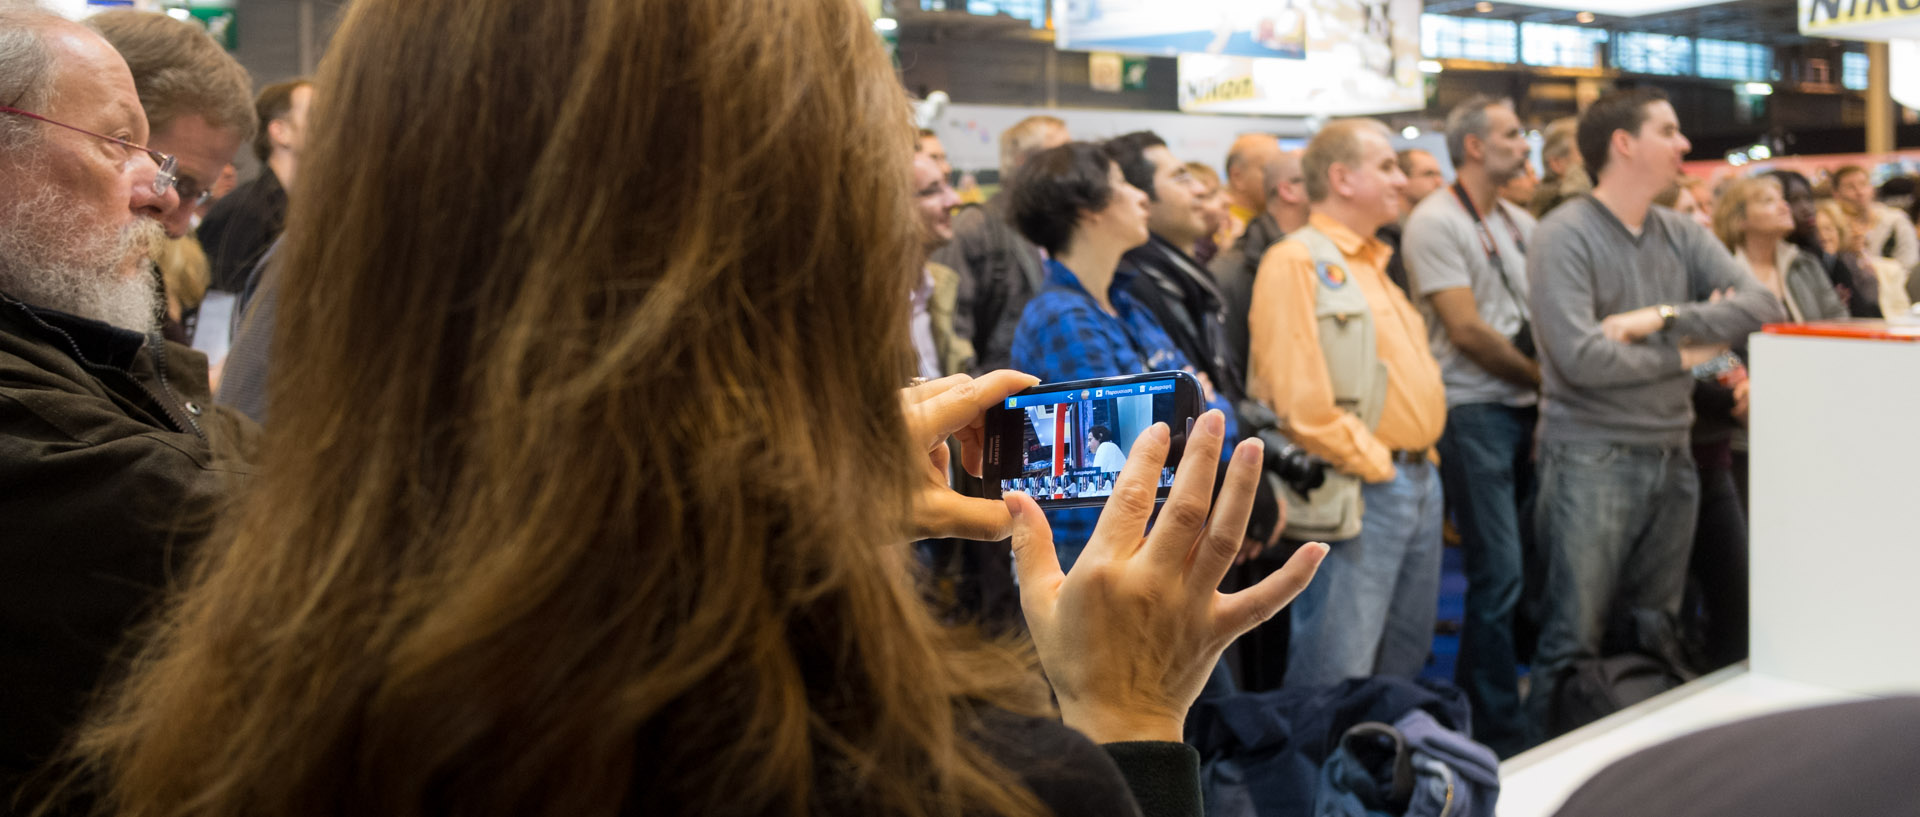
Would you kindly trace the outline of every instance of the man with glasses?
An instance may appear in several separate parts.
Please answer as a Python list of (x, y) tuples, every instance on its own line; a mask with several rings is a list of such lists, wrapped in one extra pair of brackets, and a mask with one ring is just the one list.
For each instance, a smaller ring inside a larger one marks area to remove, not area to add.
[[(177, 207), (160, 217), (170, 239), (181, 240), (189, 234), (213, 196), (213, 189), (242, 143), (255, 131), (250, 75), (200, 27), (157, 13), (122, 9), (97, 13), (84, 22), (116, 48), (129, 65), (150, 127), (149, 147), (176, 157)], [(155, 252), (169, 317), (163, 324), (167, 338), (195, 344), (206, 282), (204, 272), (191, 277), (179, 252)], [(221, 349), (227, 330), (227, 311), (215, 300), (206, 302), (212, 341), (202, 338), (199, 349)]]
[(194, 214), (211, 199), (214, 185), (242, 145), (255, 134), (250, 75), (202, 29), (163, 14), (122, 9), (102, 12), (86, 19), (85, 24), (114, 46), (128, 63), (150, 128), (149, 147), (177, 158), (176, 183), (179, 205), (161, 218), (170, 238), (183, 237), (194, 225)]
[[(1123, 276), (1131, 277), (1128, 294), (1150, 311), (1168, 338), (1195, 369), (1209, 403), (1218, 397), (1231, 407), (1244, 399), (1244, 374), (1227, 338), (1225, 296), (1210, 271), (1190, 255), (1190, 250), (1208, 234), (1202, 195), (1205, 189), (1155, 132), (1141, 131), (1114, 138), (1102, 145), (1128, 182), (1147, 194), (1148, 242), (1125, 253), (1118, 264)], [(1280, 512), (1273, 491), (1263, 488), (1256, 501), (1242, 555), (1250, 559), (1275, 541)]]
[(156, 289), (147, 253), (166, 234), (160, 220), (179, 209), (175, 158), (147, 147), (148, 126), (129, 67), (109, 43), (80, 25), (35, 8), (0, 7), (0, 725), (0, 801), (10, 802), (26, 776), (55, 752), (132, 628), (151, 610), (159, 592), (197, 544), (251, 434), (230, 415), (210, 410), (204, 356), (156, 337)]

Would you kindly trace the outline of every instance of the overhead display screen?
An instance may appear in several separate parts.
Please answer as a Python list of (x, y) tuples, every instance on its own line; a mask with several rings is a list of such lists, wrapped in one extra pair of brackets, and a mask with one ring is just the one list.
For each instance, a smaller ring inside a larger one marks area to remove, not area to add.
[(1408, 20), (1404, 36), (1417, 39), (1417, 17), (1421, 8), (1420, 0), (1053, 0), (1056, 47), (1065, 50), (1102, 51), (1163, 56), (1193, 53), (1260, 58), (1308, 59), (1315, 50), (1313, 41), (1352, 37), (1371, 39), (1390, 49), (1397, 18)]
[[(1182, 3), (1130, 2), (1117, 5), (1154, 7), (1166, 26), (1184, 22), (1188, 28), (1207, 16), (1198, 10), (1215, 7), (1235, 10), (1233, 31), (1225, 31), (1226, 22), (1201, 43), (1203, 32), (1167, 30), (1158, 40), (1219, 47), (1186, 49), (1179, 57), (1178, 107), (1185, 112), (1318, 116), (1366, 115), (1425, 108), (1425, 78), (1419, 69), (1421, 0), (1276, 0), (1265, 2), (1206, 1)], [(1149, 37), (1114, 38), (1135, 44)], [(1091, 47), (1086, 38), (1078, 38), (1075, 47)], [(1184, 15), (1168, 9), (1192, 6)]]

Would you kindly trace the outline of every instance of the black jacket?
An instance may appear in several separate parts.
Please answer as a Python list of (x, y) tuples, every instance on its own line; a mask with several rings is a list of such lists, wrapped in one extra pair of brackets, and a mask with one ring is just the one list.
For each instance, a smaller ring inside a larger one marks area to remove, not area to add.
[(1016, 716), (997, 710), (983, 711), (975, 737), (994, 759), (1015, 773), (1028, 788), (1059, 817), (1099, 817), (1133, 815), (1144, 817), (1201, 817), (1199, 754), (1185, 743), (1149, 741), (1097, 745), (1077, 731), (1051, 720)]
[(233, 293), (241, 292), (252, 269), (283, 230), (287, 207), (287, 194), (272, 168), (263, 166), (257, 177), (238, 187), (214, 204), (196, 233), (209, 258), (212, 277), (210, 288)]
[(1257, 218), (1253, 219), (1233, 245), (1214, 259), (1209, 266), (1222, 291), (1225, 310), (1224, 320), (1229, 351), (1239, 371), (1246, 372), (1248, 367), (1250, 334), (1248, 324), (1252, 291), (1259, 266), (1267, 250), (1286, 236), (1271, 213), (1263, 211)]
[(1150, 310), (1171, 341), (1194, 366), (1204, 373), (1220, 394), (1235, 404), (1245, 396), (1245, 375), (1232, 356), (1226, 330), (1225, 299), (1222, 290), (1209, 271), (1182, 250), (1154, 234), (1147, 243), (1124, 254), (1119, 267), (1136, 271), (1128, 293)]
[(158, 598), (192, 548), (204, 537), (211, 515), (254, 440), (251, 424), (213, 406), (208, 390), (205, 357), (187, 347), (0, 296), (0, 760), (0, 801), (11, 795), (19, 777), (46, 760), (77, 721), (91, 692), (109, 675), (110, 657)]
[[(1175, 346), (1211, 382), (1215, 390), (1236, 408), (1246, 399), (1244, 370), (1233, 352), (1226, 328), (1227, 317), (1225, 295), (1211, 273), (1187, 254), (1155, 234), (1146, 244), (1126, 253), (1119, 266), (1136, 272), (1127, 292), (1150, 311)], [(1262, 480), (1248, 525), (1247, 536), (1264, 541), (1280, 521), (1279, 501), (1271, 480)], [(1244, 418), (1237, 424), (1243, 437), (1252, 434), (1254, 429)]]

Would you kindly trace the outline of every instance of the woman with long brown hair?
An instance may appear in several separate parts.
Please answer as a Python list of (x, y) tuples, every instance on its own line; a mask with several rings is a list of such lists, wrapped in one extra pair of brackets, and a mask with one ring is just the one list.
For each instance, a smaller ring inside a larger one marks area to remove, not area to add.
[[(864, 14), (853, 0), (481, 0), (460, 4), (365, 0), (351, 6), (318, 78), (301, 184), (292, 192), (271, 407), (260, 474), (81, 743), (89, 793), (123, 815), (468, 814), (1021, 814), (1131, 810), (1114, 765), (1176, 771), (1180, 721), (1222, 648), (1304, 587), (1324, 549), (1311, 547), (1268, 581), (1230, 597), (1214, 590), (1239, 546), (1259, 467), (1258, 443), (1242, 446), (1208, 515), (1223, 420), (1212, 412), (1197, 423), (1174, 492), (1147, 533), (1154, 481), (1169, 448), (1165, 428), (1142, 436), (1081, 568), (1062, 576), (1034, 501), (1016, 493), (1004, 505), (953, 495), (941, 479), (949, 433), (977, 468), (981, 410), (1035, 381), (1010, 371), (898, 390), (911, 371), (905, 312), (918, 250), (907, 180), (913, 134), (904, 97)], [(1107, 754), (1057, 724), (1030, 651), (939, 628), (913, 591), (903, 542), (923, 535), (1014, 536), (1033, 641), (1066, 725), (1109, 747)]]

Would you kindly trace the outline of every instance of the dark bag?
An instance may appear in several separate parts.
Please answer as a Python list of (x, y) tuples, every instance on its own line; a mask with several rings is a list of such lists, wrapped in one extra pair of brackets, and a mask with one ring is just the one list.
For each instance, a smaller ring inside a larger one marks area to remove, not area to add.
[(1563, 734), (1677, 687), (1697, 677), (1683, 653), (1674, 621), (1663, 612), (1636, 608), (1614, 619), (1607, 641), (1607, 657), (1577, 661), (1568, 668), (1554, 700), (1554, 735)]
[(1530, 360), (1537, 360), (1538, 356), (1531, 325), (1530, 319), (1523, 318), (1521, 325), (1509, 340), (1520, 353)]
[(1556, 708), (1559, 732), (1569, 731), (1646, 700), (1676, 687), (1683, 682), (1680, 676), (1669, 669), (1665, 662), (1639, 653), (1628, 653), (1609, 657), (1575, 662), (1560, 686)]

